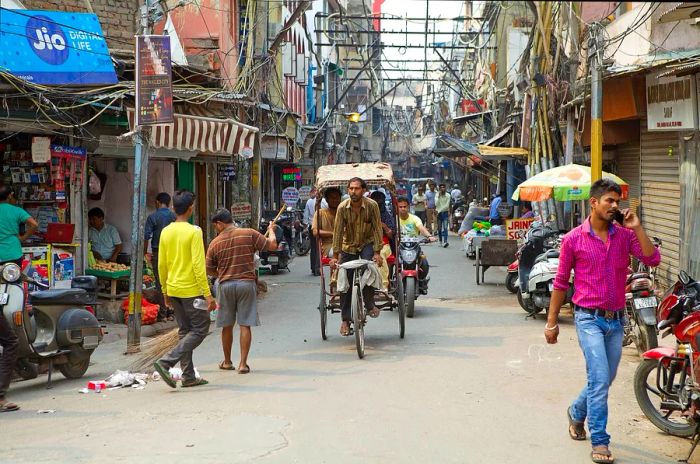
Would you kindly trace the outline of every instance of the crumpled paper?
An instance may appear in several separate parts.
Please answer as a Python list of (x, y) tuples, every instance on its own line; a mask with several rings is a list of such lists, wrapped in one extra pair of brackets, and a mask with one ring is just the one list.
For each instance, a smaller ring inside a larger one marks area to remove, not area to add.
[[(173, 380), (177, 381), (182, 380), (182, 369), (178, 367), (173, 367), (169, 369), (169, 372)], [(201, 378), (201, 377), (196, 367), (195, 370), (195, 375), (197, 379)]]

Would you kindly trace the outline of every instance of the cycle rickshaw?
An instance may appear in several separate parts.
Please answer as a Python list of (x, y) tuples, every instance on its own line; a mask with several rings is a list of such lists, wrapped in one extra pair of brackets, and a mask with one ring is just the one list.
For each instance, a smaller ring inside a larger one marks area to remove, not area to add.
[[(332, 187), (344, 189), (352, 178), (359, 177), (367, 183), (369, 189), (383, 187), (391, 201), (391, 211), (398, 228), (393, 239), (394, 245), (393, 250), (399, 250), (400, 237), (397, 198), (391, 165), (384, 163), (357, 163), (351, 164), (330, 165), (319, 167), (316, 176), (316, 187), (317, 191), (316, 212), (319, 212), (325, 190)], [(397, 271), (398, 261), (393, 253), (385, 259), (389, 267), (389, 288), (375, 290), (375, 306), (383, 311), (398, 311), (398, 317), (400, 339), (405, 337), (405, 299), (401, 273)], [(357, 269), (352, 282), (350, 282), (352, 321), (357, 351), (359, 358), (364, 358), (364, 329), (367, 322), (367, 317), (360, 291), (360, 281), (362, 273), (366, 271), (370, 261), (358, 260), (342, 264), (342, 267)], [(330, 257), (322, 255), (321, 240), (317, 240), (318, 252), (321, 262), (319, 313), (321, 321), (321, 335), (323, 340), (327, 340), (327, 314), (341, 313), (340, 294), (329, 285), (330, 278), (325, 274), (330, 265)], [(339, 256), (339, 252), (333, 249), (332, 253)]]

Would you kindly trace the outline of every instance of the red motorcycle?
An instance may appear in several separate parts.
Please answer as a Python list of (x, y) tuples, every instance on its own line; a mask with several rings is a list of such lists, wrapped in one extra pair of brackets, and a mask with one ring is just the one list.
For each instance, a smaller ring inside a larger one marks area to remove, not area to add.
[(695, 437), (687, 461), (700, 441), (700, 387), (697, 382), (700, 377), (700, 283), (693, 280), (682, 270), (678, 281), (674, 286), (663, 298), (658, 308), (658, 327), (663, 337), (673, 334), (677, 340), (676, 347), (658, 347), (645, 352), (642, 361), (635, 372), (634, 385), (636, 399), (645, 416), (658, 428), (672, 435), (683, 437)]

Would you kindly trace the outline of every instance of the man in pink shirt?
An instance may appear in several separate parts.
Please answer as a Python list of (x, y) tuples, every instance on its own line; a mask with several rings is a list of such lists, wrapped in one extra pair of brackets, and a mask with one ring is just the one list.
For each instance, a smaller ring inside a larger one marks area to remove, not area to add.
[[(601, 179), (591, 186), (590, 198), (591, 214), (582, 225), (569, 232), (563, 239), (560, 254), (558, 272), (554, 284), (545, 332), (547, 343), (556, 344), (559, 331), (557, 320), (569, 286), (570, 274), (574, 270), (574, 319), (580, 346), (586, 359), (587, 385), (567, 410), (570, 437), (575, 440), (586, 440), (584, 421), (588, 420), (592, 446), (591, 459), (597, 463), (612, 463), (613, 457), (609, 450), (610, 437), (606, 431), (608, 412), (607, 400), (609, 388), (615, 377), (622, 353), (623, 324), (621, 319), (625, 316), (625, 285), (630, 254), (649, 266), (658, 266), (661, 256), (642, 228), (639, 218), (629, 210), (618, 211), (621, 194), (621, 187), (610, 179)], [(623, 225), (615, 224), (614, 219), (619, 212), (624, 216)]]

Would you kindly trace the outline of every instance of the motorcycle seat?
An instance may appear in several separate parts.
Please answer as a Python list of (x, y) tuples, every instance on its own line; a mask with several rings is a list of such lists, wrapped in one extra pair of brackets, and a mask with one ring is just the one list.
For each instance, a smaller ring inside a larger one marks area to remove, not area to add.
[(632, 274), (628, 276), (626, 283), (628, 284), (632, 282), (634, 280), (641, 278), (650, 278), (649, 274), (645, 272), (638, 272)]
[(559, 250), (551, 249), (550, 249), (540, 255), (536, 258), (535, 263), (538, 263), (551, 259), (559, 258), (560, 254)]
[(55, 304), (74, 304), (83, 305), (91, 303), (93, 300), (93, 295), (81, 288), (69, 288), (65, 289), (54, 289), (31, 292), (30, 295), (30, 300), (32, 304), (42, 305)]

